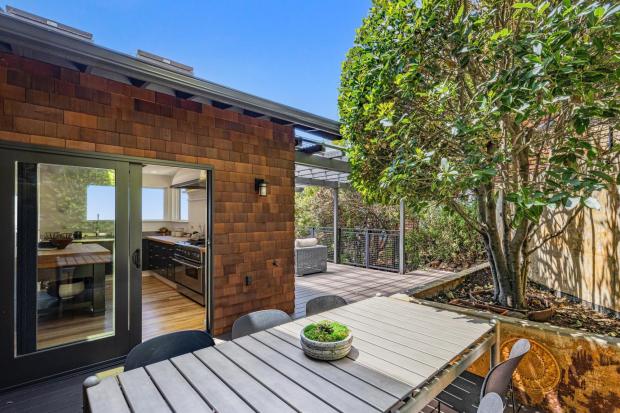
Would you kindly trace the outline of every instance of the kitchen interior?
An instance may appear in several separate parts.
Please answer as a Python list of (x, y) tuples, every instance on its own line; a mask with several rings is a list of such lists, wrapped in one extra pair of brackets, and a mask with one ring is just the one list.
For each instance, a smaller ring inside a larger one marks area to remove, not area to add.
[(206, 171), (202, 170), (156, 165), (145, 165), (142, 170), (142, 231), (143, 235), (142, 256), (142, 330), (143, 340), (172, 331), (205, 328), (205, 300), (207, 288), (206, 275), (206, 254), (205, 235), (207, 211)]
[[(117, 310), (114, 293), (116, 259), (126, 259), (127, 253), (116, 251), (115, 233), (117, 229), (115, 200), (118, 187), (114, 169), (48, 164), (31, 164), (19, 168), (18, 191), (18, 228), (18, 245), (26, 245), (28, 233), (36, 234), (36, 288), (25, 286), (33, 297), (20, 304), (26, 314), (34, 308), (33, 318), (37, 322), (25, 325), (35, 338), (22, 352), (29, 352), (85, 340), (91, 340), (115, 334), (114, 317)], [(144, 340), (173, 331), (205, 328), (206, 311), (205, 300), (207, 288), (205, 234), (207, 211), (206, 170), (145, 164), (142, 169), (142, 336)], [(35, 214), (27, 213), (31, 207)]]

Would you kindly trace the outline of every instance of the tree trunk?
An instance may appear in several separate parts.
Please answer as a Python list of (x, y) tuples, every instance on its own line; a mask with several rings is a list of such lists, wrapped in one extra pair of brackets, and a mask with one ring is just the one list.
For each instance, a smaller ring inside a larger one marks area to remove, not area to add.
[(526, 254), (522, 254), (528, 244), (518, 245), (514, 248), (510, 247), (512, 239), (507, 239), (510, 235), (510, 231), (504, 232), (504, 225), (498, 225), (497, 205), (493, 195), (493, 191), (488, 188), (481, 188), (478, 198), (478, 209), (480, 222), (485, 223), (485, 233), (483, 239), (490, 265), (493, 279), (494, 292), (493, 296), (495, 301), (501, 305), (521, 309), (526, 307), (525, 292), (525, 285), (527, 273), (527, 263), (523, 261)]
[[(523, 259), (523, 254), (521, 253), (516, 257), (507, 257), (501, 249), (493, 245), (493, 238), (490, 237), (487, 253), (489, 260), (493, 277), (494, 293), (494, 298), (499, 304), (519, 309), (523, 309), (527, 308), (526, 297), (525, 298), (527, 277), (529, 266), (529, 262)], [(511, 264), (498, 268), (496, 262), (511, 259)]]

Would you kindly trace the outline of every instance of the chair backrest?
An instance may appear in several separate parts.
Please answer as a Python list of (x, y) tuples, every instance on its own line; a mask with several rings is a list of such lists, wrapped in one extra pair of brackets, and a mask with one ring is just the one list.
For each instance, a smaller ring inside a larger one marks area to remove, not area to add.
[(529, 351), (531, 347), (530, 342), (526, 339), (520, 339), (513, 345), (508, 359), (500, 363), (491, 369), (485, 378), (481, 391), (480, 399), (482, 400), (488, 393), (496, 393), (502, 397), (504, 397), (507, 391), (514, 372), (523, 358)]
[(239, 318), (234, 322), (231, 335), (233, 339), (248, 335), (256, 332), (268, 329), (272, 327), (292, 321), (289, 315), (280, 310), (272, 309), (270, 310), (261, 310), (247, 314)]
[(150, 339), (134, 347), (127, 355), (123, 370), (127, 371), (150, 364), (215, 345), (214, 341), (210, 335), (204, 331), (192, 330), (171, 333)]
[(502, 413), (504, 410), (504, 406), (502, 398), (496, 393), (488, 393), (480, 402), (476, 413)]
[(347, 304), (345, 299), (337, 295), (327, 295), (310, 299), (306, 304), (306, 315), (308, 316), (333, 309)]

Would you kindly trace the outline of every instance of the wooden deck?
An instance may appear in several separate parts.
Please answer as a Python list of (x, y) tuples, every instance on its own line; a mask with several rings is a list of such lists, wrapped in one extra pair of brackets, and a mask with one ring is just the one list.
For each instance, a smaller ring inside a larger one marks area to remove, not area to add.
[(346, 299), (348, 303), (356, 302), (379, 294), (390, 295), (404, 292), (412, 288), (421, 286), (448, 277), (454, 273), (437, 270), (418, 270), (403, 275), (396, 273), (337, 264), (328, 263), (327, 272), (296, 277), (295, 289), (296, 297), (294, 318), (299, 318), (305, 316), (305, 305), (311, 299), (322, 295), (333, 294), (339, 295)]

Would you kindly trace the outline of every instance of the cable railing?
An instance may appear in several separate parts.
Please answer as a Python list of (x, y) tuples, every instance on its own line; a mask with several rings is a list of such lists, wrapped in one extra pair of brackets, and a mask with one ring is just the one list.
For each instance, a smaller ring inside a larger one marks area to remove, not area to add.
[[(399, 252), (399, 230), (348, 228), (338, 228), (338, 241), (339, 262), (343, 264), (390, 271), (398, 271), (400, 259)], [(334, 253), (333, 227), (316, 227), (308, 229), (308, 235), (317, 239), (321, 245), (328, 246), (328, 261), (333, 263)]]

